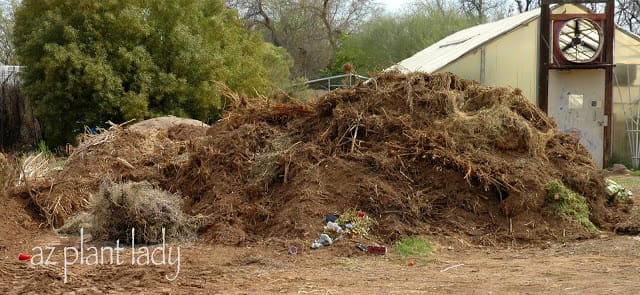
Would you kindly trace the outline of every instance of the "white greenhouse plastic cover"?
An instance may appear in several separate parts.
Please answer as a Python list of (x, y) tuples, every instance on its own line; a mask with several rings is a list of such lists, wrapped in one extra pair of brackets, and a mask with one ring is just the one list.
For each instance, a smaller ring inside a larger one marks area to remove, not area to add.
[[(457, 59), (479, 47), (491, 40), (527, 24), (539, 17), (541, 11), (539, 8), (534, 10), (509, 17), (493, 22), (479, 25), (462, 30), (448, 36), (425, 49), (387, 69), (390, 70), (395, 69), (404, 72), (421, 71), (431, 73), (435, 72), (449, 64)], [(616, 39), (614, 60), (616, 64), (640, 64), (640, 37), (619, 27), (616, 27), (615, 37)]]

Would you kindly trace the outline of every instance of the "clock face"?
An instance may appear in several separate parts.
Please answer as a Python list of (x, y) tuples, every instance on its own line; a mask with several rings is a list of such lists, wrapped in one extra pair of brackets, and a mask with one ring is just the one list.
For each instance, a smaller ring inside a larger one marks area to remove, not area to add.
[(603, 37), (602, 31), (599, 25), (590, 19), (582, 18), (574, 18), (566, 21), (559, 30), (557, 45), (560, 50), (562, 55), (567, 61), (575, 63), (586, 63), (594, 61), (599, 55), (602, 49)]

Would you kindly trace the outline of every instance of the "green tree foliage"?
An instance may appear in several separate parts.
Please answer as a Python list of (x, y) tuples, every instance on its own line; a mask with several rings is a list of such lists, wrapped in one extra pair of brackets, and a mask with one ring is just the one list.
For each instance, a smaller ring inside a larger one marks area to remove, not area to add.
[(293, 65), (293, 59), (283, 47), (277, 47), (270, 43), (264, 43), (264, 46), (262, 58), (262, 62), (266, 68), (270, 69), (269, 77), (279, 88), (287, 88), (291, 82), (288, 77), (290, 73), (289, 70)]
[(222, 81), (235, 91), (252, 95), (257, 92), (268, 94), (272, 91), (274, 80), (281, 81), (287, 77), (287, 62), (277, 48), (265, 44), (258, 35), (245, 30), (235, 11), (226, 8), (223, 0), (24, 0), (16, 12), (15, 25), (15, 43), (21, 65), (25, 66), (23, 73), (24, 90), (34, 104), (45, 131), (46, 141), (53, 145), (60, 145), (73, 140), (74, 131), (82, 130), (83, 126), (102, 125), (106, 120), (119, 121), (141, 119), (164, 114), (193, 117), (205, 121), (217, 118), (224, 104), (218, 89), (210, 80)]
[(343, 74), (342, 65), (350, 62), (354, 67), (356, 72), (366, 74), (382, 70), (410, 56), (458, 30), (478, 24), (479, 19), (468, 16), (452, 6), (446, 6), (441, 3), (435, 3), (427, 5), (417, 5), (414, 9), (399, 15), (380, 15), (375, 17), (361, 27), (360, 31), (342, 37), (340, 48), (336, 55), (334, 65), (328, 75)]

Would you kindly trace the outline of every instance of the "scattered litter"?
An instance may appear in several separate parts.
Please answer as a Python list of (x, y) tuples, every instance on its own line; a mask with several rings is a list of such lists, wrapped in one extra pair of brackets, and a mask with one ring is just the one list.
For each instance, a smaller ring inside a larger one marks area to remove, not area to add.
[(21, 253), (20, 253), (18, 257), (19, 260), (22, 261), (30, 260), (31, 258), (31, 256), (27, 254)]
[[(312, 243), (311, 248), (316, 249), (322, 247), (331, 245), (336, 241), (345, 237), (350, 238), (368, 238), (371, 227), (376, 222), (368, 216), (365, 212), (358, 210), (350, 209), (340, 215), (336, 214), (329, 214), (325, 216), (325, 221), (326, 223), (323, 229), (323, 232), (317, 240)], [(368, 251), (366, 246), (362, 244), (358, 244), (356, 247), (362, 251)]]
[(330, 222), (337, 222), (335, 221), (339, 218), (338, 217), (337, 215), (329, 214), (325, 217), (325, 222), (329, 223)]
[(343, 232), (343, 230), (341, 226), (336, 223), (329, 221), (324, 228), (325, 231), (338, 233), (339, 234)]
[(357, 244), (356, 247), (357, 248), (362, 251), (365, 252), (367, 252), (367, 247), (365, 245), (361, 244)]
[(297, 247), (295, 246), (291, 246), (289, 249), (289, 254), (294, 255), (296, 255), (298, 250), (297, 251)]
[(415, 264), (416, 263), (412, 260), (408, 261), (407, 265), (410, 267), (414, 266)]
[(328, 246), (332, 245), (333, 241), (333, 240), (329, 235), (325, 234), (321, 234), (319, 238), (313, 243), (312, 243), (311, 247), (312, 249), (316, 249), (324, 246)]
[(455, 264), (457, 265), (453, 265), (446, 268), (442, 270), (441, 271), (441, 272), (445, 272), (449, 270), (454, 269), (465, 265), (463, 264)]
[(383, 255), (385, 255), (387, 251), (387, 247), (385, 246), (368, 246), (367, 249), (368, 252), (372, 254)]
[(622, 186), (614, 181), (610, 179), (606, 179), (606, 191), (608, 198), (606, 198), (610, 201), (612, 201), (616, 199), (624, 201), (628, 201), (632, 196), (632, 192), (626, 189)]
[(357, 211), (352, 209), (345, 212), (335, 221), (342, 229), (346, 229), (345, 232), (348, 236), (352, 238), (356, 236), (364, 237), (368, 236), (372, 226), (375, 224), (375, 221), (371, 218), (363, 211)]

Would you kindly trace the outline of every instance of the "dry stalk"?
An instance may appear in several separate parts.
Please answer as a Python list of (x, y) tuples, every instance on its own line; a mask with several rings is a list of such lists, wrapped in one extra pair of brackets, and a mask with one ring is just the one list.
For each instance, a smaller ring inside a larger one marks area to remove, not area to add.
[(355, 132), (354, 131), (354, 136), (352, 138), (351, 147), (350, 152), (353, 153), (354, 151), (357, 138), (358, 130), (358, 125), (356, 125)]
[(50, 171), (48, 166), (49, 160), (45, 158), (43, 153), (41, 151), (40, 153), (26, 157), (22, 162), (22, 165), (20, 165), (20, 172), (16, 186), (20, 186), (25, 184), (31, 180), (35, 180), (44, 178)]
[(234, 106), (237, 106), (242, 104), (242, 98), (235, 92), (228, 87), (225, 83), (218, 81), (214, 80), (210, 80), (210, 82), (218, 86), (221, 90), (222, 95), (228, 99), (232, 101)]
[(120, 157), (118, 157), (115, 159), (130, 169), (135, 169), (135, 167), (126, 160)]

